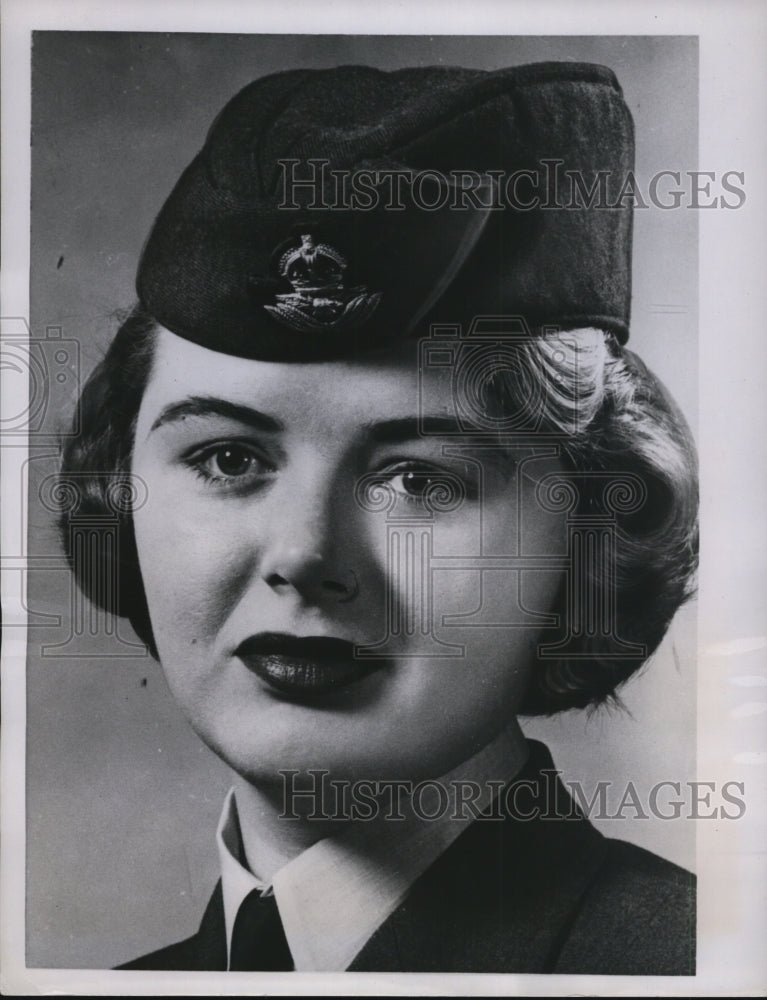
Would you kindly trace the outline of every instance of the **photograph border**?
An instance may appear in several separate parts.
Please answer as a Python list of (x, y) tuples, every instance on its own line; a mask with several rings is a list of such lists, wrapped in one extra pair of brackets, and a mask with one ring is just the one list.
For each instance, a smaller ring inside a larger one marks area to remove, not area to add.
[[(741, 820), (732, 824), (699, 824), (697, 849), (699, 881), (699, 955), (697, 976), (678, 980), (658, 977), (444, 976), (357, 974), (259, 974), (259, 987), (274, 993), (464, 995), (468, 993), (537, 995), (594, 994), (745, 995), (766, 989), (767, 963), (760, 948), (765, 936), (764, 769), (767, 764), (764, 705), (758, 698), (767, 680), (764, 659), (764, 556), (766, 535), (761, 509), (766, 477), (764, 451), (759, 435), (765, 417), (762, 387), (767, 367), (758, 321), (765, 296), (765, 178), (764, 157), (767, 84), (764, 62), (767, 15), (756, 3), (714, 3), (704, 13), (690, 1), (668, 9), (648, 3), (582, 3), (576, 11), (564, 3), (521, 4), (477, 3), (468, 14), (456, 5), (426, 3), (410, 12), (398, 4), (366, 3), (292, 7), (291, 26), (277, 3), (157, 4), (49, 3), (4, 0), (2, 7), (2, 295), (3, 336), (9, 336), (9, 319), (29, 316), (29, 43), (31, 30), (122, 30), (293, 33), (297, 9), (307, 34), (555, 34), (588, 34), (584, 26), (599, 26), (599, 35), (696, 34), (700, 41), (700, 170), (722, 173), (735, 169), (745, 172), (746, 202), (739, 212), (700, 213), (700, 438), (702, 490), (702, 561), (699, 598), (698, 727), (698, 776), (713, 781), (744, 780), (748, 810)], [(251, 994), (253, 979), (215, 973), (130, 973), (24, 969), (24, 837), (25, 654), (24, 611), (6, 575), (3, 592), (4, 619), (15, 628), (3, 644), (2, 813), (2, 987), (4, 993), (167, 994)], [(16, 551), (12, 540), (25, 532), (26, 514), (17, 485), (25, 476), (24, 448), (3, 448), (3, 551)], [(4, 413), (18, 412), (16, 400), (4, 399)]]

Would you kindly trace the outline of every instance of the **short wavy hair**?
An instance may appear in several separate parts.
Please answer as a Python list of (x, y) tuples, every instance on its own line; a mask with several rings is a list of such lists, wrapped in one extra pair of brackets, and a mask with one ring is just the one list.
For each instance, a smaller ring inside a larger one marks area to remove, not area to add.
[[(613, 335), (593, 328), (562, 333), (550, 332), (521, 341), (514, 370), (498, 370), (482, 387), (483, 404), (491, 417), (515, 412), (534, 399), (540, 428), (559, 440), (566, 470), (558, 485), (577, 506), (570, 514), (604, 515), (605, 482), (638, 481), (642, 484), (643, 503), (617, 505), (610, 515), (614, 531), (614, 558), (579, 581), (594, 603), (613, 608), (612, 634), (582, 628), (567, 644), (561, 641), (573, 619), (573, 585), (564, 583), (553, 611), (559, 624), (561, 654), (556, 654), (556, 635), (533, 671), (521, 714), (547, 714), (599, 704), (616, 697), (616, 689), (654, 653), (679, 606), (692, 595), (697, 559), (697, 461), (689, 425), (666, 389), (633, 352), (619, 345)], [(136, 419), (151, 369), (157, 323), (137, 306), (121, 325), (106, 354), (83, 387), (78, 414), (81, 432), (65, 439), (59, 482), (75, 493), (77, 514), (108, 519), (118, 534), (106, 551), (95, 552), (71, 545), (70, 513), (62, 512), (58, 524), (69, 562), (82, 592), (106, 611), (127, 618), (153, 655), (157, 656), (138, 562), (130, 505), (114, 505), (115, 487), (129, 482)], [(94, 588), (93, 565), (99, 562), (114, 586)], [(616, 654), (615, 637), (634, 648), (634, 654)]]

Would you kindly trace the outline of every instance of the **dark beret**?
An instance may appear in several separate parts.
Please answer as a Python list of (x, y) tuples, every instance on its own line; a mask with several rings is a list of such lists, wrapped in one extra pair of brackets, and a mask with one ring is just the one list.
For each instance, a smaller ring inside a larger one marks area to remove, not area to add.
[(393, 340), (426, 332), (432, 323), (465, 326), (476, 316), (522, 316), (530, 329), (594, 326), (613, 331), (622, 343), (628, 336), (630, 302), (632, 201), (619, 195), (634, 166), (633, 122), (613, 73), (605, 67), (573, 63), (541, 63), (489, 72), (451, 67), (410, 68), (389, 72), (358, 66), (282, 72), (256, 80), (235, 96), (214, 121), (203, 147), (181, 177), (160, 212), (142, 254), (136, 283), (142, 307), (170, 331), (212, 349), (249, 358), (300, 360), (331, 358), (374, 350)]

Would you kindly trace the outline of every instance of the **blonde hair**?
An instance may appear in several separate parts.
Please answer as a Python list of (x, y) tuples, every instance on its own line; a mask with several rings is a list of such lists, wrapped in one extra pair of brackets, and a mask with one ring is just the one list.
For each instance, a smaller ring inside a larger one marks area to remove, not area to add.
[[(487, 393), (498, 413), (533, 398), (540, 429), (561, 436), (562, 453), (577, 488), (579, 513), (604, 513), (605, 482), (636, 481), (643, 492), (642, 504), (619, 505), (612, 512), (615, 525), (615, 556), (611, 573), (602, 572), (583, 582), (597, 594), (595, 601), (611, 601), (615, 610), (614, 635), (584, 635), (567, 646), (567, 656), (539, 661), (523, 710), (529, 714), (547, 714), (574, 707), (592, 706), (614, 696), (617, 686), (635, 672), (657, 648), (679, 606), (692, 595), (697, 564), (697, 461), (692, 435), (685, 420), (666, 388), (634, 352), (620, 346), (611, 334), (591, 327), (525, 339), (520, 345), (518, 369), (500, 371)], [(557, 607), (563, 632), (571, 623), (564, 588)], [(642, 650), (634, 656), (614, 656), (616, 634), (626, 644)]]

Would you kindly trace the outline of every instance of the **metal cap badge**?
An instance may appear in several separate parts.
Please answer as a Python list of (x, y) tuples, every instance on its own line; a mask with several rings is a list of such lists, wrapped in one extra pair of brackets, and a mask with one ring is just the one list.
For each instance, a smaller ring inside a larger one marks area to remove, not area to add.
[(343, 278), (348, 262), (337, 250), (325, 243), (316, 243), (312, 233), (300, 234), (298, 246), (291, 239), (289, 249), (278, 248), (278, 274), (292, 284), (293, 292), (275, 295), (276, 305), (264, 305), (265, 310), (277, 321), (290, 328), (304, 332), (351, 329), (360, 325), (371, 316), (381, 300), (381, 293), (368, 293), (364, 285), (344, 289)]

